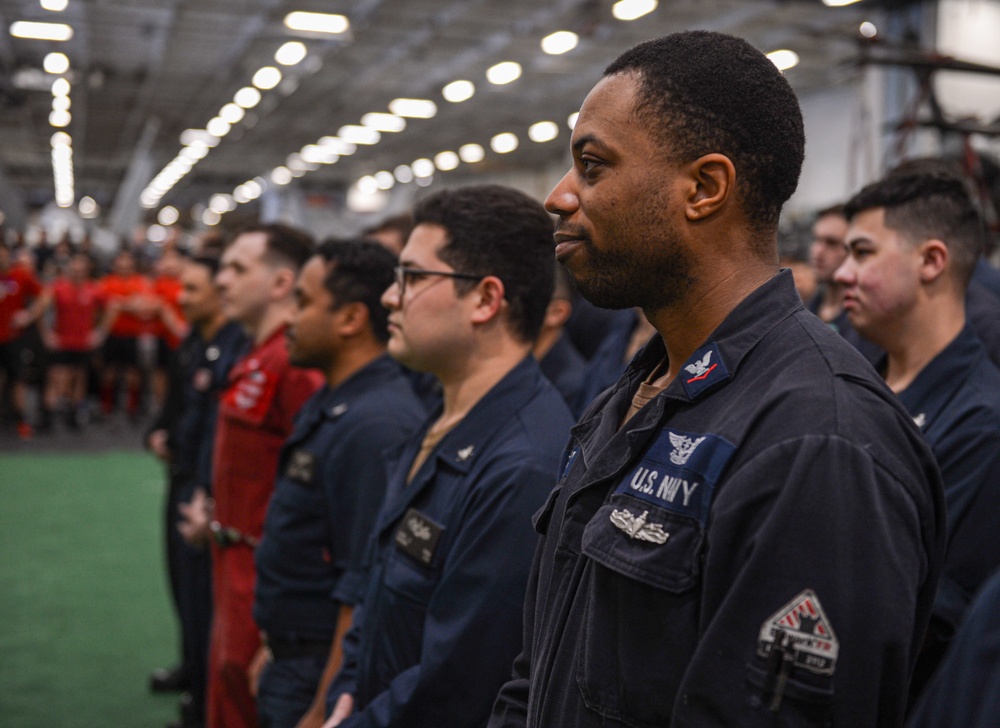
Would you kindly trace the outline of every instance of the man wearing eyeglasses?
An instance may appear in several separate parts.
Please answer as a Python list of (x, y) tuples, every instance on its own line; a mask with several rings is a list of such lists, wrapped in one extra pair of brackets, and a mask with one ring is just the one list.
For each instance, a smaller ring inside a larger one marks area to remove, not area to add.
[(442, 191), (423, 200), (415, 210), (416, 226), (401, 254), (395, 282), (381, 299), (389, 311), (389, 354), (410, 368), (435, 374), (442, 386), (443, 402), (413, 439), (391, 457), (387, 495), (374, 532), (374, 556), (369, 585), (344, 644), (344, 665), (327, 695), (334, 712), (325, 726), (479, 726), (486, 722), (495, 693), (505, 680), (522, 638), (521, 607), (536, 538), (531, 520), (554, 484), (560, 452), (573, 420), (560, 395), (544, 377), (530, 351), (543, 321), (553, 286), (552, 222), (539, 203), (519, 192), (497, 185)]

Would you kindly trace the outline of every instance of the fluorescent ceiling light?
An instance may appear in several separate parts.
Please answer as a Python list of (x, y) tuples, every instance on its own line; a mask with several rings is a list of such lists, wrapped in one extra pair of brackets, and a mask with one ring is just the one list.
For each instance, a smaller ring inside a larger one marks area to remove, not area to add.
[(215, 146), (211, 142), (215, 137), (206, 130), (198, 129), (186, 129), (180, 136), (180, 143), (184, 146), (198, 145), (211, 146)]
[(508, 84), (516, 80), (521, 76), (522, 70), (520, 64), (512, 61), (506, 61), (495, 65), (489, 68), (486, 73), (487, 78), (489, 82), (495, 85), (503, 85)]
[(323, 164), (332, 164), (339, 160), (339, 155), (329, 147), (325, 147), (317, 144), (311, 144), (303, 147), (300, 151), (300, 155), (305, 162)]
[(403, 131), (406, 126), (406, 120), (402, 117), (395, 114), (371, 112), (364, 115), (361, 119), (361, 124), (381, 132), (395, 133)]
[(612, 13), (615, 18), (619, 20), (628, 21), (634, 20), (647, 14), (655, 10), (658, 4), (656, 0), (621, 0), (612, 6)]
[(346, 32), (349, 28), (349, 21), (344, 15), (297, 11), (284, 16), (284, 25), (292, 30), (321, 33), (339, 34)]
[(169, 205), (162, 208), (157, 215), (157, 219), (160, 224), (164, 226), (170, 226), (176, 223), (179, 219), (179, 211), (174, 207)]
[(499, 154), (503, 154), (511, 152), (517, 149), (519, 143), (516, 135), (510, 132), (506, 132), (495, 135), (491, 140), (490, 145), (493, 150)]
[(298, 41), (289, 41), (280, 46), (276, 52), (274, 58), (277, 63), (288, 66), (294, 66), (303, 60), (307, 54), (307, 50), (306, 45)]
[(216, 226), (221, 220), (221, 214), (211, 209), (206, 209), (202, 216), (202, 222), (208, 226)]
[(40, 0), (40, 6), (45, 10), (53, 12), (61, 12), (65, 10), (68, 4), (68, 0)]
[(71, 88), (69, 81), (65, 78), (59, 78), (53, 82), (51, 91), (53, 96), (65, 96), (69, 95)]
[(401, 183), (406, 184), (412, 182), (414, 178), (413, 171), (410, 166), (404, 164), (396, 167), (393, 173), (396, 180)]
[(432, 176), (435, 170), (435, 164), (429, 159), (425, 158), (421, 158), (414, 161), (410, 166), (415, 178), (423, 178)]
[(95, 216), (98, 210), (98, 206), (95, 200), (89, 196), (85, 196), (79, 201), (78, 205), (81, 215), (85, 217), (90, 217)]
[(528, 136), (532, 141), (540, 143), (546, 142), (556, 139), (559, 133), (559, 127), (555, 122), (549, 121), (542, 121), (532, 125), (528, 130)]
[(459, 156), (462, 161), (468, 163), (476, 163), (482, 161), (485, 157), (485, 150), (480, 144), (470, 143), (460, 147), (458, 151)]
[(794, 67), (799, 63), (799, 55), (793, 51), (785, 49), (776, 50), (766, 54), (767, 58), (781, 71), (784, 71)]
[(577, 46), (579, 41), (579, 35), (570, 31), (558, 31), (543, 38), (541, 42), (541, 47), (544, 52), (551, 55), (558, 55), (563, 54), (571, 50)]
[(393, 114), (404, 117), (415, 118), (433, 118), (437, 112), (436, 104), (430, 100), (422, 99), (398, 98), (389, 103), (388, 108)]
[(260, 92), (257, 88), (251, 87), (243, 87), (234, 94), (234, 102), (241, 107), (245, 109), (249, 109), (255, 107), (260, 101), (262, 97)]
[(10, 34), (14, 37), (28, 39), (59, 41), (67, 41), (73, 37), (73, 30), (71, 26), (61, 23), (55, 23), (20, 21), (16, 21), (10, 25)]
[(71, 107), (71, 99), (67, 96), (54, 96), (52, 102), (52, 109), (59, 111), (68, 111)]
[(378, 188), (382, 190), (388, 190), (392, 188), (396, 181), (394, 176), (391, 172), (383, 170), (378, 172), (374, 175)]
[(456, 169), (460, 163), (460, 158), (454, 151), (443, 151), (435, 156), (433, 161), (436, 168), (442, 171), (450, 171)]
[(61, 146), (68, 146), (72, 144), (72, 140), (69, 134), (65, 132), (60, 131), (54, 133), (51, 138), (50, 141), (52, 147)]
[(371, 195), (376, 194), (379, 190), (378, 184), (374, 176), (370, 175), (366, 175), (358, 180), (356, 184), (358, 191), (365, 195)]
[(291, 171), (286, 166), (280, 166), (271, 171), (270, 177), (271, 181), (277, 185), (286, 185), (290, 183), (292, 179)]
[(356, 125), (347, 125), (342, 127), (338, 130), (337, 135), (341, 140), (354, 144), (367, 145), (373, 145), (379, 143), (381, 136), (377, 130), (366, 126)]
[(52, 127), (60, 128), (68, 126), (71, 121), (71, 114), (66, 111), (53, 110), (49, 116), (49, 122)]
[(266, 66), (259, 69), (252, 78), (252, 85), (263, 90), (268, 90), (274, 88), (281, 81), (282, 75), (279, 69), (272, 66)]
[(866, 21), (860, 24), (859, 30), (860, 34), (866, 38), (873, 38), (878, 34), (877, 27), (870, 21)]
[(475, 86), (471, 81), (465, 80), (456, 80), (446, 85), (442, 90), (442, 95), (448, 102), (457, 103), (467, 100), (473, 96), (475, 92)]
[(69, 59), (65, 54), (58, 52), (51, 52), (44, 57), (43, 64), (44, 70), (48, 73), (56, 75), (62, 74), (69, 70), (70, 64)]
[(235, 103), (231, 102), (223, 106), (220, 110), (219, 117), (230, 124), (235, 124), (242, 120), (245, 114), (245, 112), (243, 108)]
[(571, 130), (575, 128), (578, 118), (580, 112), (571, 113), (567, 119), (567, 125)]
[(215, 117), (206, 124), (206, 129), (209, 134), (218, 137), (223, 137), (230, 131), (231, 127), (230, 123), (219, 117)]
[(823, 0), (824, 4), (829, 7), (840, 7), (849, 5), (861, 1), (859, 0)]
[(348, 156), (352, 154), (356, 151), (356, 145), (334, 136), (325, 136), (318, 140), (319, 145), (340, 156)]

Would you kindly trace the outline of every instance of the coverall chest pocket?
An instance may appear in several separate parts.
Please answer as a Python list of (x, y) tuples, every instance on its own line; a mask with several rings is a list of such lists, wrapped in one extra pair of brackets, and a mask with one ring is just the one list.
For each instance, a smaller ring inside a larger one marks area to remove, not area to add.
[(615, 494), (591, 519), (583, 534), (583, 554), (589, 561), (583, 584), (585, 590), (584, 611), (579, 617), (582, 630), (577, 656), (577, 682), (586, 706), (610, 721), (639, 728), (668, 725), (683, 673), (697, 641), (699, 592), (695, 587), (699, 581), (705, 535), (700, 521), (624, 494)]

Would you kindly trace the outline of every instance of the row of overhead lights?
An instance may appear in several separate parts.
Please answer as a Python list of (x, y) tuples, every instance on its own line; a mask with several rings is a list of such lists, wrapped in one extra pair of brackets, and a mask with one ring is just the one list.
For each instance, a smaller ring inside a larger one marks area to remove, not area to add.
[[(384, 133), (398, 133), (406, 128), (408, 118), (429, 119), (437, 115), (437, 104), (431, 99), (398, 98), (388, 103), (388, 112), (373, 112), (363, 115), (359, 124), (342, 126), (335, 135), (323, 137), (286, 157), (285, 164), (272, 169), (267, 178), (275, 185), (284, 185), (325, 164), (335, 164), (341, 157), (353, 154), (359, 146), (377, 145)], [(431, 184), (434, 172), (455, 170), (462, 162), (473, 164), (485, 159), (485, 150), (480, 144), (470, 143), (460, 146), (457, 152), (449, 150), (438, 153), (433, 159), (421, 158), (408, 165), (400, 164), (391, 172), (385, 170), (361, 178), (356, 185), (359, 191), (373, 193), (390, 189), (398, 182), (404, 184), (412, 182), (424, 186)], [(201, 220), (208, 225), (216, 225), (224, 214), (257, 197), (240, 194), (243, 184), (231, 194), (213, 194)], [(541, 41), (542, 51), (550, 55), (561, 55), (573, 49), (579, 44), (579, 35), (570, 31), (558, 31), (545, 36)], [(620, 20), (634, 20), (656, 9), (658, 0), (621, 0), (612, 7), (613, 16)], [(487, 82), (497, 86), (509, 84), (521, 78), (523, 67), (514, 61), (503, 61), (488, 68), (485, 74)], [(475, 84), (468, 79), (459, 79), (446, 84), (441, 91), (442, 98), (451, 103), (460, 103), (473, 97), (476, 91)], [(528, 131), (529, 139), (541, 143), (553, 140), (559, 135), (559, 125), (547, 120), (532, 125)], [(521, 144), (518, 136), (511, 132), (502, 132), (491, 138), (489, 147), (498, 154), (513, 152)], [(258, 185), (266, 184), (261, 178), (257, 178)]]
[[(274, 89), (282, 81), (283, 75), (278, 66), (292, 67), (302, 62), (308, 54), (307, 46), (299, 41), (287, 41), (277, 49), (274, 58), (277, 66), (268, 65), (256, 70), (251, 79), (251, 84), (238, 90), (231, 101), (223, 105), (216, 116), (207, 123), (204, 129), (188, 129), (181, 137), (182, 150), (158, 173), (140, 195), (140, 203), (147, 208), (155, 208), (163, 197), (202, 159), (245, 117), (247, 111), (257, 106), (262, 99), (262, 92)], [(341, 34), (349, 30), (349, 21), (344, 15), (295, 11), (285, 15), (284, 24), (289, 30), (319, 34)]]
[[(54, 132), (50, 140), (55, 198), (57, 205), (64, 208), (72, 206), (75, 200), (75, 187), (73, 163), (72, 137), (65, 131), (60, 131), (70, 124), (72, 117), (70, 113), (70, 83), (63, 75), (69, 71), (69, 58), (61, 52), (50, 52), (44, 57), (43, 68), (45, 72), (59, 77), (52, 84), (52, 107), (48, 119), (51, 126), (61, 130)], [(16, 38), (62, 42), (73, 38), (73, 29), (69, 24), (25, 21), (15, 21), (9, 28), (10, 35)], [(41, 9), (53, 12), (63, 12), (68, 5), (68, 0), (40, 0)]]

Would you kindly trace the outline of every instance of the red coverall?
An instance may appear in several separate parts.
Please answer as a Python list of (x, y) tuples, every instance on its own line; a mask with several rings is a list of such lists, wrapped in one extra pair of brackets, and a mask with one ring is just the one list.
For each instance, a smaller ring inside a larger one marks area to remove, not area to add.
[[(215, 499), (215, 518), (223, 528), (234, 528), (255, 542), (261, 538), (266, 508), (273, 490), (279, 454), (284, 440), (290, 435), (295, 414), (324, 381), (319, 371), (293, 368), (289, 363), (282, 327), (242, 359), (231, 370), (228, 389), (223, 393), (219, 408), (213, 464), (213, 495)], [(212, 543), (214, 607), (209, 662), (207, 728), (256, 728), (257, 722), (256, 704), (248, 688), (248, 668), (260, 644), (259, 632), (252, 618), (255, 577), (253, 547), (243, 542), (223, 547)]]

